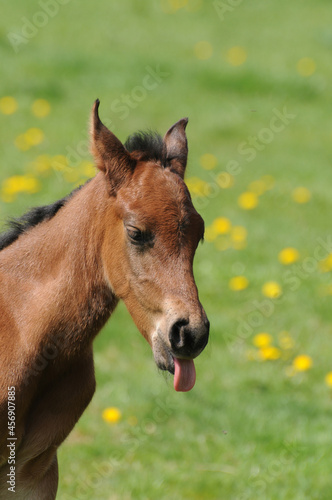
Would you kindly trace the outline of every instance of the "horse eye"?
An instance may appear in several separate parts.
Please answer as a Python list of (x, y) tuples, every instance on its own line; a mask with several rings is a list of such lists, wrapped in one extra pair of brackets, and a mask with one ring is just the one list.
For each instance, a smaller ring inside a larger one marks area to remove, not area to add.
[(147, 233), (144, 232), (137, 228), (131, 227), (127, 227), (127, 233), (132, 243), (137, 244), (143, 244), (147, 242), (148, 241), (148, 237)]

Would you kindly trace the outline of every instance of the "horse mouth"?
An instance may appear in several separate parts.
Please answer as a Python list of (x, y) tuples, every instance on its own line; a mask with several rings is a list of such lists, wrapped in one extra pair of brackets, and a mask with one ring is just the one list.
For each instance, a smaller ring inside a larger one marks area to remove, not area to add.
[(174, 357), (173, 356), (169, 351), (166, 360), (158, 361), (160, 360), (155, 360), (158, 367), (160, 369), (164, 371), (167, 371), (173, 375), (174, 375), (175, 371)]

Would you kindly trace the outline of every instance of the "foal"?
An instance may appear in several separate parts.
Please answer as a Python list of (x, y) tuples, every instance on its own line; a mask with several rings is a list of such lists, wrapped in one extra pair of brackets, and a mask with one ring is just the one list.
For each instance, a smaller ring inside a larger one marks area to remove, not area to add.
[(151, 346), (157, 366), (174, 374), (174, 388), (179, 391), (191, 390), (195, 382), (194, 358), (203, 350), (208, 341), (209, 323), (199, 300), (192, 267), (195, 250), (204, 233), (204, 223), (194, 208), (188, 191), (183, 180), (187, 161), (186, 119), (182, 119), (170, 128), (163, 139), (156, 134), (137, 134), (129, 138), (124, 146), (99, 120), (97, 99), (93, 107), (91, 123), (92, 150), (99, 171), (93, 179), (67, 197), (51, 206), (34, 209), (13, 224), (12, 229), (0, 238), (0, 500), (10, 499), (14, 490), (17, 500), (53, 500), (56, 496), (58, 477), (56, 449), (68, 435), (92, 398), (95, 388), (92, 346), (93, 339), (109, 318), (121, 298), (124, 302), (139, 330)]

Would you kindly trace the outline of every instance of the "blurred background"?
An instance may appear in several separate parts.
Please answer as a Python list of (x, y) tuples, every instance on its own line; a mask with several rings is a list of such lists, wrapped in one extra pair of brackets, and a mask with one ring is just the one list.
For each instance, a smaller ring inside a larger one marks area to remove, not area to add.
[(198, 248), (195, 261), (195, 274), (202, 302), (211, 321), (211, 341), (197, 361), (197, 383), (189, 394), (176, 394), (172, 385), (172, 378), (157, 372), (150, 348), (136, 329), (125, 307), (121, 304), (95, 343), (97, 390), (94, 399), (59, 452), (60, 472), (59, 499), (168, 500), (331, 499), (332, 294), (331, 155), (332, 5), (327, 1), (292, 0), (227, 0), (204, 2), (200, 0), (141, 0), (82, 2), (75, 0), (18, 0), (2, 3), (0, 52), (2, 67), (0, 86), (0, 219), (19, 215), (32, 206), (52, 203), (95, 174), (88, 148), (88, 117), (95, 98), (101, 99), (100, 117), (122, 141), (139, 129), (154, 129), (163, 134), (176, 120), (188, 115), (189, 162), (186, 179), (196, 205), (206, 222), (205, 243)]

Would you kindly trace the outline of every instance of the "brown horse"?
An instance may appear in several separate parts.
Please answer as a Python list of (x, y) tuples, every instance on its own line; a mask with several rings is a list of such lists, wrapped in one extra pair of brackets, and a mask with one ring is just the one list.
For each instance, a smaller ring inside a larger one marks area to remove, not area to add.
[(92, 341), (111, 315), (120, 298), (124, 301), (139, 330), (151, 346), (157, 366), (174, 374), (174, 388), (179, 391), (191, 390), (195, 382), (194, 358), (201, 353), (208, 341), (209, 323), (199, 300), (192, 267), (195, 251), (204, 233), (204, 222), (193, 206), (190, 195), (183, 180), (187, 161), (186, 119), (182, 119), (170, 128), (163, 139), (159, 135), (138, 133), (130, 137), (124, 146), (99, 120), (97, 99), (93, 107), (91, 125), (92, 149), (99, 171), (94, 178), (65, 198), (49, 206), (36, 208), (11, 223), (11, 229), (0, 238), (0, 500), (14, 497), (20, 500), (52, 500), (56, 496), (58, 477), (56, 449), (68, 435), (92, 398), (95, 388)]

